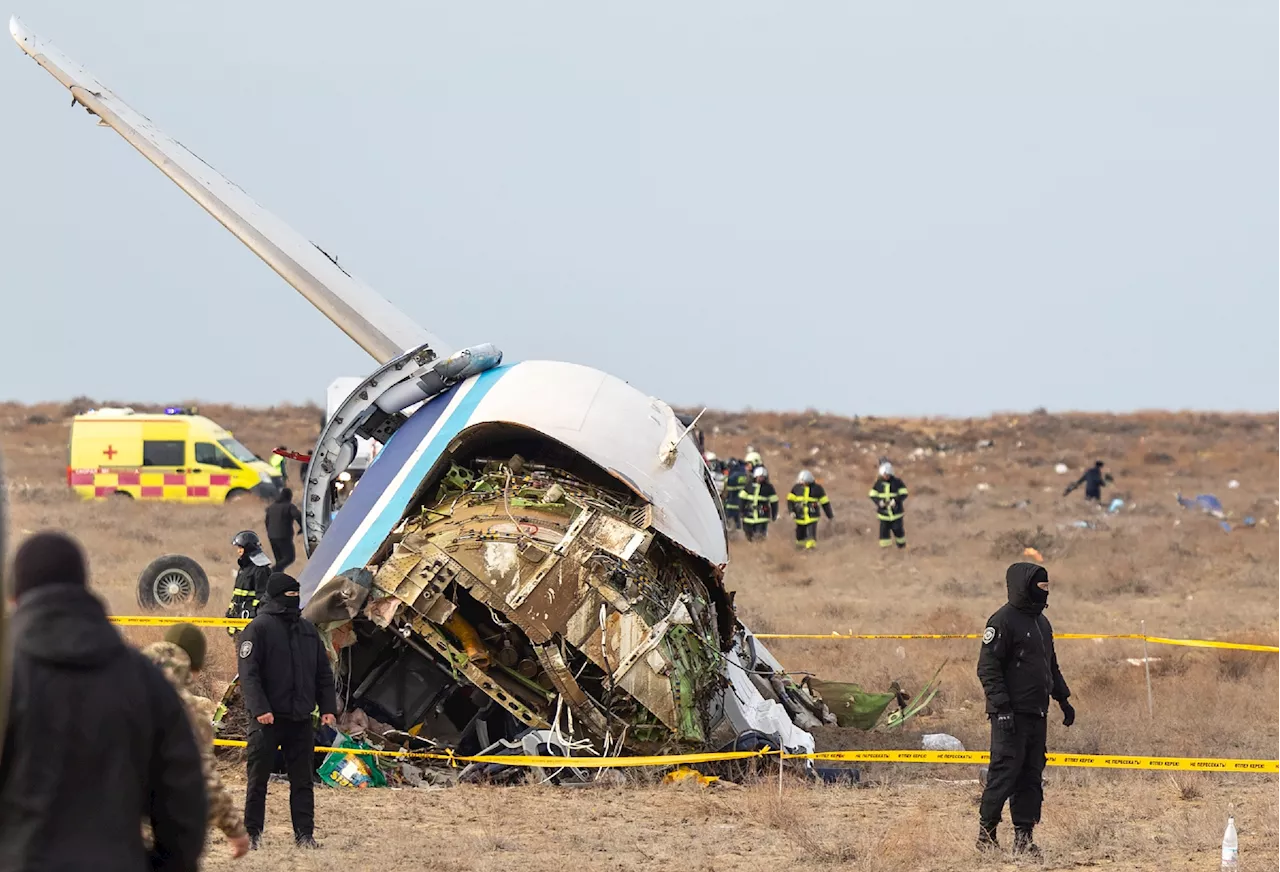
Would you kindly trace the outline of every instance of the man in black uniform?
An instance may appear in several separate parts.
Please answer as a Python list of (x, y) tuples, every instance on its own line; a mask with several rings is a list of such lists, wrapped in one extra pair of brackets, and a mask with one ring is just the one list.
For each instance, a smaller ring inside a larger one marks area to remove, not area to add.
[(904, 527), (905, 503), (908, 493), (905, 483), (894, 475), (892, 464), (883, 459), (878, 468), (879, 476), (868, 494), (876, 507), (877, 517), (879, 521), (879, 544), (881, 548), (888, 548), (892, 543), (899, 549), (905, 549), (907, 544)]
[[(270, 561), (262, 551), (260, 539), (252, 530), (238, 532), (231, 542), (238, 552), (238, 569), (233, 589), (233, 595), (225, 616), (229, 618), (252, 619), (256, 614), (259, 603), (265, 598), (267, 581), (271, 574)], [(233, 638), (240, 631), (228, 626), (227, 631)]]
[(1086, 499), (1094, 501), (1101, 501), (1101, 489), (1114, 478), (1109, 474), (1104, 475), (1102, 471), (1104, 465), (1103, 461), (1098, 460), (1093, 467), (1089, 469), (1074, 483), (1064, 490), (1065, 497), (1082, 484), (1085, 484), (1085, 493)]
[(833, 513), (823, 486), (818, 484), (810, 471), (802, 469), (795, 484), (788, 495), (788, 503), (796, 525), (796, 546), (805, 550), (816, 549), (816, 534), (820, 515), (824, 510), (828, 520), (833, 519)]
[(296, 845), (306, 848), (319, 848), (314, 838), (313, 753), (314, 739), (313, 712), (318, 706), (323, 724), (335, 725), (337, 708), (332, 670), (320, 636), (312, 623), (300, 616), (298, 581), (283, 573), (272, 573), (267, 585), (267, 600), (241, 636), (237, 650), (244, 701), (251, 716), (248, 751), (245, 823), (253, 849), (259, 846), (264, 823), (266, 792), (278, 747), (283, 751), (290, 785), (290, 809)]
[(987, 621), (976, 671), (984, 689), (992, 733), (987, 784), (980, 804), (979, 848), (997, 848), (996, 831), (1007, 799), (1015, 831), (1014, 853), (1035, 857), (1041, 854), (1032, 837), (1034, 826), (1039, 822), (1043, 797), (1042, 776), (1046, 758), (1046, 721), (1050, 696), (1059, 702), (1065, 727), (1074, 724), (1075, 712), (1068, 700), (1070, 692), (1060, 671), (1054, 650), (1052, 626), (1042, 613), (1047, 605), (1049, 582), (1047, 571), (1035, 563), (1014, 563), (1006, 573), (1008, 602)]
[(275, 560), (273, 571), (282, 572), (297, 558), (293, 540), (295, 535), (301, 534), (303, 530), (302, 512), (292, 502), (292, 490), (286, 487), (281, 489), (275, 501), (268, 505), (265, 514), (265, 527)]

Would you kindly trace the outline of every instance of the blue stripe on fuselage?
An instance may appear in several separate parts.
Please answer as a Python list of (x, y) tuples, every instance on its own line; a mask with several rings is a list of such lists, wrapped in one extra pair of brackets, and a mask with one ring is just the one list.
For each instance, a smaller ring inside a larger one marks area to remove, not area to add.
[[(416, 460), (413, 455), (434, 428), (463, 385), (456, 386), (425, 404), (401, 426), (374, 459), (332, 522), (299, 578), (301, 598), (304, 604), (324, 581), (348, 568), (364, 566), (399, 522), (418, 487), (450, 442), (466, 425), (479, 402), (511, 366), (502, 366), (480, 374)], [(404, 466), (411, 461), (413, 466), (371, 524), (360, 534), (361, 528)], [(333, 565), (355, 535), (360, 537), (341, 567)]]

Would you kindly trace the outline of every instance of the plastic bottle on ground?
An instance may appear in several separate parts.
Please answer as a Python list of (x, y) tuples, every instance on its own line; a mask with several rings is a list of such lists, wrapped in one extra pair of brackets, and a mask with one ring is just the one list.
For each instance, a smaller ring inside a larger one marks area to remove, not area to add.
[(1221, 870), (1238, 870), (1238, 838), (1233, 815), (1229, 817), (1226, 830), (1223, 837), (1221, 855), (1222, 861)]

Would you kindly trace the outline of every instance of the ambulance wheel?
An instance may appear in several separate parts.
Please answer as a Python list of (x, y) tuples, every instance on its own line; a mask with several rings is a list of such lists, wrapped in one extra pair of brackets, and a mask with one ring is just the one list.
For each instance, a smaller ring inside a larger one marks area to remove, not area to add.
[(242, 489), (233, 489), (227, 493), (224, 499), (224, 503), (233, 503), (238, 501), (249, 495), (249, 491)]
[(154, 560), (143, 570), (138, 579), (137, 600), (140, 607), (149, 611), (160, 610), (171, 611), (205, 606), (209, 596), (209, 583), (206, 573), (196, 561), (181, 555), (164, 555)]

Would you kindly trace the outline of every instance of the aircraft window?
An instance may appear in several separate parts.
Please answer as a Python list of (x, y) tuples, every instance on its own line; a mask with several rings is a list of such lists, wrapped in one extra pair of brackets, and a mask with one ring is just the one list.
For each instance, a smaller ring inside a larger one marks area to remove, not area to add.
[(195, 443), (195, 463), (227, 468), (235, 468), (235, 463), (214, 445), (210, 443)]
[(178, 467), (183, 466), (185, 462), (185, 441), (143, 441), (143, 466), (155, 466)]

